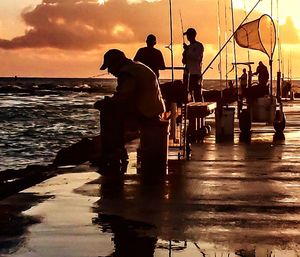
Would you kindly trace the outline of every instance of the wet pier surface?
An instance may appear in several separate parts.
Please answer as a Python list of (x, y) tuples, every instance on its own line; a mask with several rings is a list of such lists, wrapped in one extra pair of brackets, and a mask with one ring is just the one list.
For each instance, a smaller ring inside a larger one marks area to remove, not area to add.
[[(262, 124), (253, 124), (251, 138), (241, 138), (237, 122), (235, 126), (234, 140), (230, 142), (215, 143), (214, 129), (203, 142), (192, 146), (192, 157), (190, 161), (170, 161), (168, 175), (164, 180), (153, 183), (144, 183), (136, 172), (135, 163), (136, 157), (134, 151), (130, 156), (131, 160), (128, 172), (123, 179), (109, 179), (101, 177), (91, 167), (83, 166), (63, 171), (59, 175), (0, 202), (0, 256), (140, 256), (177, 256), (181, 257), (200, 256), (243, 256), (248, 257), (281, 256), (300, 257), (300, 171), (299, 166), (300, 150), (300, 102), (294, 101), (284, 103), (287, 122), (284, 137), (275, 137), (273, 127)], [(212, 122), (214, 118), (209, 118), (207, 122)]]

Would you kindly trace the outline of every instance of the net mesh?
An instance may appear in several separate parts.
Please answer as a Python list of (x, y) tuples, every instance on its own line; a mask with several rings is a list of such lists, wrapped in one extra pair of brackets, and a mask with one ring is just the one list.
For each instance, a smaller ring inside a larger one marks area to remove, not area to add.
[(274, 52), (276, 41), (276, 32), (274, 23), (272, 19), (269, 15), (262, 15), (259, 19), (246, 23), (240, 26), (237, 30), (234, 36), (236, 41), (238, 45), (242, 47), (261, 51), (268, 55), (271, 60)]

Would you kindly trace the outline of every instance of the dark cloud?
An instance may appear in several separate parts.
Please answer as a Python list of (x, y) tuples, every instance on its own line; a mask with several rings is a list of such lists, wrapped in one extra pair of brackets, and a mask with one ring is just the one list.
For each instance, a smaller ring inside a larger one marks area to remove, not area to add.
[[(147, 34), (151, 33), (156, 34), (159, 43), (167, 45), (170, 41), (169, 22), (169, 1), (148, 2), (144, 1), (136, 4), (128, 4), (126, 0), (109, 0), (103, 5), (98, 4), (98, 0), (45, 0), (40, 4), (33, 9), (25, 9), (22, 14), (23, 19), (28, 28), (24, 35), (16, 37), (11, 40), (0, 39), (0, 48), (8, 49), (31, 48), (38, 48), (47, 47), (72, 50), (88, 50), (95, 49), (107, 44), (130, 44), (138, 42), (144, 42)], [(184, 28), (191, 27), (195, 27), (198, 32), (198, 39), (206, 44), (217, 44), (217, 29), (216, 6), (215, 1), (207, 0), (190, 0), (188, 1), (178, 1), (173, 4), (174, 43), (182, 44), (182, 32), (179, 14), (179, 10), (182, 15), (182, 19)], [(241, 17), (245, 14), (242, 12), (237, 12), (237, 17)], [(222, 17), (222, 27), (226, 23)], [(229, 29), (231, 23), (228, 21)]]
[[(62, 0), (44, 0), (43, 3), (37, 6), (32, 11), (23, 11), (22, 17), (28, 28), (24, 35), (8, 40), (0, 39), (0, 47), (8, 49), (24, 48), (25, 47), (33, 48), (44, 47), (51, 47), (63, 49), (91, 49), (95, 48), (100, 44), (123, 43), (137, 41), (139, 37), (138, 31), (149, 29), (150, 23), (142, 12), (141, 7), (148, 9), (151, 17), (159, 4), (151, 3), (144, 3), (140, 5), (128, 5), (126, 1), (120, 0), (110, 1), (103, 5), (99, 5), (96, 0), (92, 1)], [(159, 18), (152, 21), (152, 26), (158, 26), (161, 20)]]
[[(0, 47), (7, 49), (51, 47), (62, 49), (83, 49), (87, 50), (96, 48), (103, 44), (143, 42), (148, 33), (155, 33), (161, 43), (165, 43), (169, 42), (169, 12), (168, 1), (152, 2), (144, 2), (136, 4), (129, 4), (124, 0), (109, 0), (103, 5), (99, 5), (96, 0), (43, 0), (43, 2), (31, 10), (26, 9), (21, 15), (28, 28), (24, 35), (16, 37), (11, 40), (0, 39)], [(188, 8), (197, 8), (197, 10), (191, 12), (189, 9), (189, 17), (184, 17), (188, 24), (200, 23), (204, 28), (204, 23), (209, 22), (202, 18), (205, 14), (205, 10), (199, 8), (202, 3), (196, 0), (192, 0)], [(181, 38), (181, 32), (178, 14), (176, 11), (177, 22), (174, 20), (174, 29), (175, 39), (180, 42)], [(177, 11), (181, 7), (177, 6)]]

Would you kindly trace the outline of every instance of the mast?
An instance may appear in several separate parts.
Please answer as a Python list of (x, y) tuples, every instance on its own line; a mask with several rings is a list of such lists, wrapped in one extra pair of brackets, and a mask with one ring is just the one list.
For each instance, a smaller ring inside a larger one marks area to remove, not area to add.
[(280, 34), (279, 16), (279, 1), (277, 0), (277, 36), (278, 52), (278, 69), (280, 73), (281, 71), (281, 49)]
[[(172, 0), (169, 0), (169, 9), (170, 27), (170, 43), (169, 47), (168, 47), (171, 53), (171, 72), (172, 84), (174, 81), (174, 61), (173, 42), (173, 25), (172, 6)], [(176, 103), (171, 103), (171, 113), (170, 132), (170, 138), (172, 138), (175, 143), (177, 139), (176, 136), (176, 117), (177, 107)]]
[(281, 61), (281, 47), (279, 33), (279, 8), (278, 4), (279, 4), (278, 0), (277, 0), (276, 5), (277, 3), (277, 35), (278, 57), (278, 64), (277, 81), (277, 90), (276, 94), (279, 101), (280, 100), (281, 94)]
[[(221, 24), (219, 23), (221, 23), (220, 18), (220, 4), (219, 0), (217, 2), (217, 15), (218, 31), (218, 45), (220, 50), (221, 46), (221, 27), (220, 29)], [(220, 90), (221, 88), (222, 72), (222, 54), (220, 54), (219, 57), (219, 62), (218, 67), (220, 83)]]
[[(227, 88), (228, 76), (228, 49), (226, 45), (225, 52), (225, 64), (226, 62), (225, 69), (225, 82)], [(225, 10), (225, 30), (224, 37), (225, 35), (225, 40), (227, 40), (227, 28), (228, 30), (227, 24), (228, 26), (227, 21), (227, 4), (225, 0), (225, 8), (224, 6)]]
[(173, 43), (173, 25), (172, 8), (172, 0), (169, 0), (169, 10), (170, 26), (170, 43), (169, 47), (171, 54), (171, 73), (172, 83), (174, 80), (174, 60)]

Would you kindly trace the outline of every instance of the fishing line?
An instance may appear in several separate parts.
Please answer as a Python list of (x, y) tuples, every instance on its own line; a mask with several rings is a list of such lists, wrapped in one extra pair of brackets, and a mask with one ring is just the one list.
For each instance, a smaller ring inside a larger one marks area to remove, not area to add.
[(185, 44), (184, 31), (183, 21), (182, 17), (181, 10), (179, 10), (180, 20), (181, 24), (182, 36), (182, 40), (183, 44)]
[(101, 77), (102, 76), (110, 74), (107, 72), (104, 73), (102, 73), (91, 76), (89, 78)]

